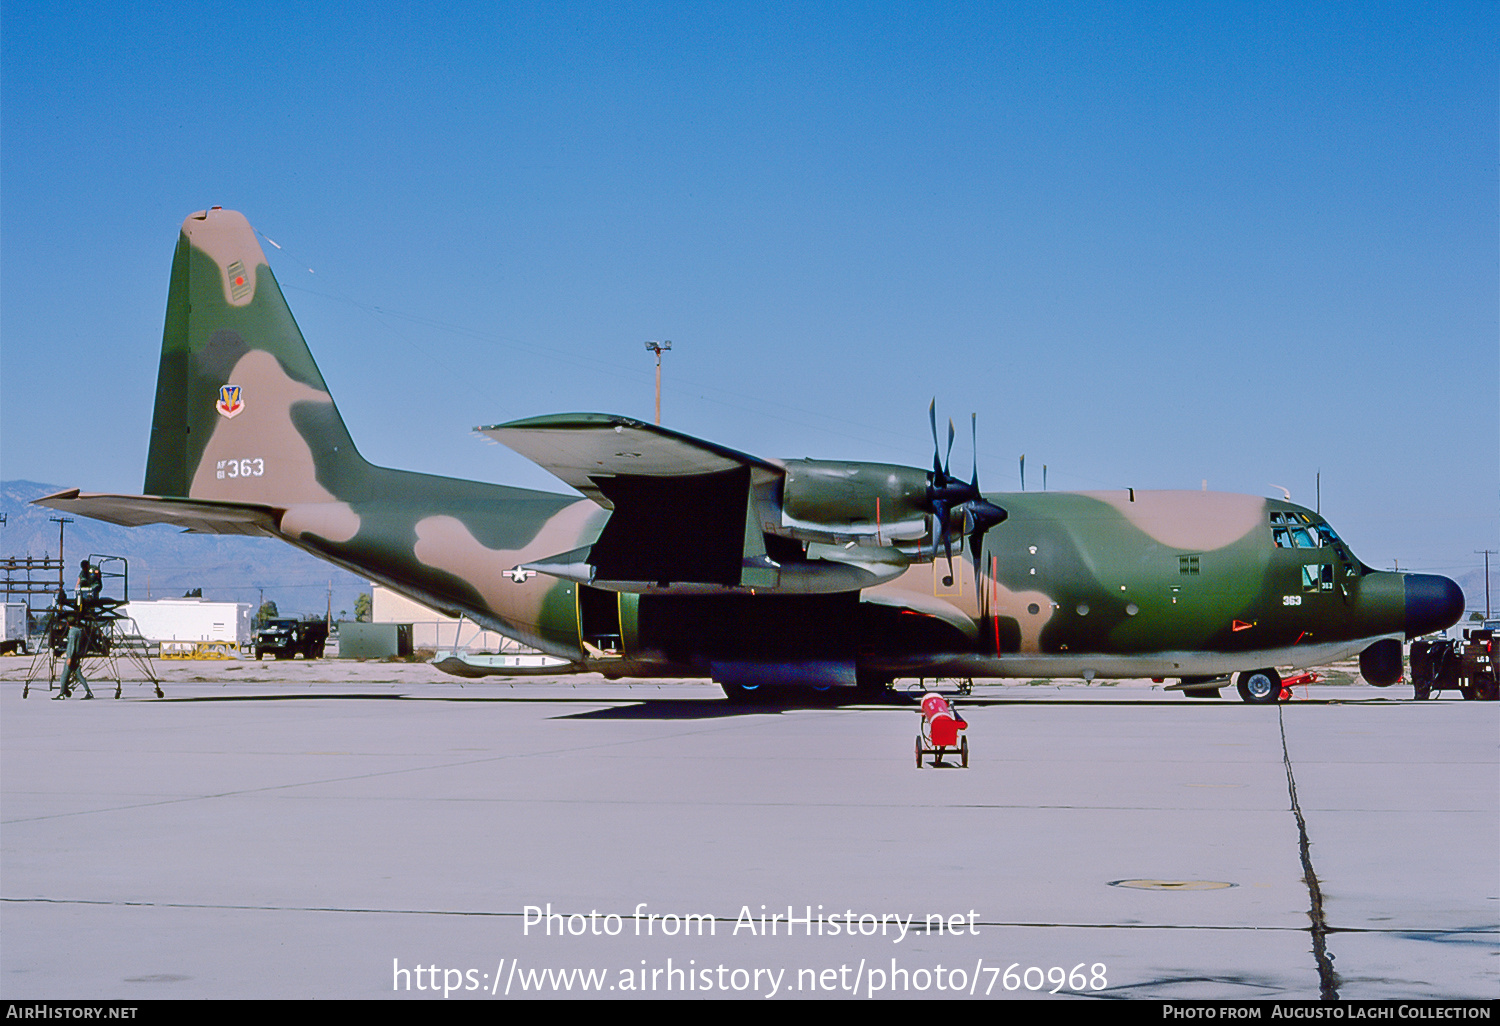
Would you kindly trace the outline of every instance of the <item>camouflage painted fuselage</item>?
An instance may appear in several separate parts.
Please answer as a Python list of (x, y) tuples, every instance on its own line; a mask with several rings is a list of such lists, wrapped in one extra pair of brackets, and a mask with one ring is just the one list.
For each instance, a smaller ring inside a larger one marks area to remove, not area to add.
[[(247, 222), (238, 213), (214, 209), (187, 218), (174, 260), (144, 496), (58, 494), (42, 503), (119, 523), (170, 522), (196, 530), (272, 535), (426, 603), (610, 676), (681, 676), (845, 683), (921, 675), (1054, 675), (1196, 677), (1266, 666), (1316, 664), (1453, 622), (1455, 587), (1444, 579), (1373, 571), (1358, 562), (1320, 517), (1288, 502), (1202, 491), (988, 494), (1009, 516), (983, 534), (976, 553), (959, 536), (951, 586), (937, 522), (914, 489), (926, 472), (882, 465), (758, 460), (624, 418), (582, 415), (497, 426), (496, 437), (538, 441), (555, 471), (586, 493), (579, 498), (375, 467), (359, 456)], [(657, 468), (639, 473), (591, 472), (595, 448), (617, 436), (644, 450), (609, 453)], [(640, 515), (657, 500), (678, 512), (660, 519)], [(710, 526), (689, 523), (680, 511), (701, 509)], [(601, 579), (606, 564), (632, 580)]]

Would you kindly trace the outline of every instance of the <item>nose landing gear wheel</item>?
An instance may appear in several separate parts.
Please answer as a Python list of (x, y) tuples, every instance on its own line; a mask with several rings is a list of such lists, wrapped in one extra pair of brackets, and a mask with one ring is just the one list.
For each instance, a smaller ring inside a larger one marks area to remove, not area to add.
[(1274, 704), (1279, 700), (1281, 692), (1281, 679), (1274, 669), (1268, 669), (1240, 672), (1237, 682), (1237, 689), (1243, 701), (1252, 704)]

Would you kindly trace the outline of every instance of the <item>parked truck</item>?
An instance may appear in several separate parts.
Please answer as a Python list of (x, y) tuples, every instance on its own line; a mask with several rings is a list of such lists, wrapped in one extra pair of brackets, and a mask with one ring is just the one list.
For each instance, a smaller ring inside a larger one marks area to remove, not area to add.
[(1416, 699), (1421, 700), (1436, 697), (1436, 693), (1444, 689), (1460, 691), (1465, 699), (1494, 700), (1500, 698), (1495, 665), (1496, 646), (1495, 631), (1487, 626), (1483, 629), (1464, 629), (1462, 640), (1453, 639), (1419, 640), (1412, 643), (1410, 655), (1411, 675)]
[(329, 632), (328, 624), (322, 620), (273, 619), (255, 631), (253, 646), (254, 659), (261, 660), (266, 653), (276, 659), (293, 658), (300, 654), (305, 659), (322, 659)]

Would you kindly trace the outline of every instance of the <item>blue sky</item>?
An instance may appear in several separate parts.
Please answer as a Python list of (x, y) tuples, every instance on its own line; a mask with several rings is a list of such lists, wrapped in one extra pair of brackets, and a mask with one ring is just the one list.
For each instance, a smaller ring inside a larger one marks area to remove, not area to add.
[(1500, 11), (1496, 4), (691, 4), (163, 5), (154, 10), (3, 2), (0, 25), (0, 475), (130, 493), (141, 488), (168, 271), (181, 218), (211, 204), (238, 209), (282, 248), (266, 252), (362, 452), (385, 465), (561, 490), (548, 474), (468, 433), (473, 426), (568, 409), (651, 416), (653, 365), (641, 342), (666, 337), (664, 424), (751, 452), (930, 464), (927, 402), (961, 424), (954, 465), (968, 468), (967, 417), (979, 413), (981, 484), (991, 492), (1017, 488), (1017, 456), (1027, 454), (1027, 486), (1063, 489), (1201, 487), (1275, 495), (1280, 484), (1310, 507), (1320, 469), (1324, 510), (1366, 563), (1465, 575), (1500, 541), (1500, 218), (1496, 218)]

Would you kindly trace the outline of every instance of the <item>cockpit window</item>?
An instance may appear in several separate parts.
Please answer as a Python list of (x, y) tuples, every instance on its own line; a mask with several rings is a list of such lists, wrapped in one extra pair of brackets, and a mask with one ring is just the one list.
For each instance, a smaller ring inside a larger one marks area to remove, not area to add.
[(1279, 548), (1320, 548), (1319, 537), (1306, 527), (1299, 525), (1293, 526), (1273, 526), (1272, 531), (1274, 543)]
[(1358, 576), (1357, 562), (1353, 560), (1345, 546), (1330, 526), (1325, 523), (1316, 524), (1316, 529), (1324, 546), (1332, 548), (1337, 555), (1340, 562), (1345, 568), (1345, 576)]
[(1274, 543), (1277, 548), (1332, 548), (1337, 555), (1339, 562), (1347, 566), (1354, 564), (1345, 546), (1331, 527), (1307, 514), (1278, 511), (1268, 513)]

